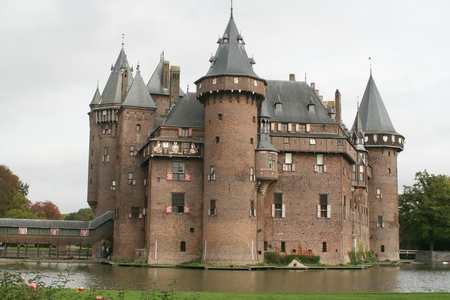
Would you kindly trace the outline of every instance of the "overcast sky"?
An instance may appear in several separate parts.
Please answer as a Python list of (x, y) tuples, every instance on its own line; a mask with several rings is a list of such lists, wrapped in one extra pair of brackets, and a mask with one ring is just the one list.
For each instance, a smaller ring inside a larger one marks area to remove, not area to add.
[[(0, 163), (8, 166), (24, 182), (30, 184), (29, 199), (33, 202), (49, 200), (58, 205), (63, 214), (87, 207), (88, 144), (89, 140), (88, 111), (98, 82), (102, 92), (110, 72), (110, 68), (120, 54), (123, 33), (128, 62), (135, 67), (139, 61), (144, 81), (148, 81), (158, 63), (162, 50), (171, 64), (181, 66), (181, 85), (184, 90), (196, 91), (193, 82), (208, 72), (210, 55), (217, 50), (216, 40), (223, 33), (230, 17), (230, 0), (198, 0), (94, 1), (90, 0), (62, 1), (58, 0), (24, 1), (0, 0), (0, 159)], [(450, 123), (448, 116), (450, 110), (450, 1), (378, 0), (369, 1), (355, 0), (302, 1), (284, 0), (233, 0), (234, 19), (245, 40), (247, 53), (256, 60), (255, 73), (266, 79), (288, 80), (288, 74), (295, 73), (298, 80), (314, 82), (325, 100), (333, 100), (336, 88), (342, 95), (343, 119), (348, 128), (352, 126), (358, 102), (362, 97), (370, 72), (370, 56), (375, 81), (396, 130), (406, 138), (405, 150), (398, 156), (399, 190), (405, 185), (412, 185), (415, 172), (427, 169), (429, 173), (449, 175)]]

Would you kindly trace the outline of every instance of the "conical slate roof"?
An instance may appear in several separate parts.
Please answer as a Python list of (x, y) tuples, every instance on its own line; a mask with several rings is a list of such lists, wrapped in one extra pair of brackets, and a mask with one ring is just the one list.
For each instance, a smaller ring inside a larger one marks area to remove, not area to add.
[(352, 129), (351, 134), (351, 136), (352, 140), (358, 151), (366, 151), (365, 147), (364, 146), (364, 130), (362, 125), (362, 121), (360, 116), (359, 107), (357, 113)]
[(252, 65), (255, 63), (253, 59), (248, 57), (245, 48), (245, 44), (243, 39), (238, 30), (233, 17), (232, 12), (230, 19), (223, 35), (218, 41), (219, 46), (215, 55), (210, 58), (211, 66), (205, 77), (210, 77), (220, 75), (226, 75), (247, 76), (256, 78), (260, 78), (253, 70)]
[(156, 105), (150, 95), (141, 75), (139, 69), (131, 85), (122, 105), (124, 106), (128, 106), (148, 108), (152, 108), (156, 109)]
[(90, 104), (91, 105), (97, 105), (101, 103), (101, 97), (98, 86), (97, 87), (97, 88), (94, 95), (92, 100)]
[(115, 64), (111, 69), (111, 73), (101, 96), (102, 99), (101, 104), (121, 104), (122, 90), (122, 74), (123, 70), (127, 70), (129, 78), (128, 77), (127, 91), (130, 86), (133, 79), (132, 77), (131, 70), (129, 66), (125, 52), (123, 46)]
[(360, 107), (359, 112), (361, 118), (362, 126), (364, 133), (397, 133), (391, 121), (382, 99), (373, 78), (371, 74), (364, 93), (361, 103)]

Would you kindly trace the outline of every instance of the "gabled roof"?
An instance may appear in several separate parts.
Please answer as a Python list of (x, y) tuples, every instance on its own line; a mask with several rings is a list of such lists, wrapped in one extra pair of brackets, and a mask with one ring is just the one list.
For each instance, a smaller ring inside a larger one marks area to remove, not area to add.
[(98, 86), (97, 87), (97, 88), (94, 95), (92, 100), (90, 104), (91, 105), (97, 105), (101, 103), (101, 97)]
[(364, 93), (361, 103), (360, 107), (359, 112), (361, 119), (363, 129), (365, 133), (397, 133), (393, 126), (380, 94), (375, 83), (373, 78), (371, 74)]
[(204, 128), (204, 108), (202, 104), (196, 99), (196, 93), (186, 93), (171, 109), (168, 114), (162, 125), (163, 126), (193, 127)]
[(253, 70), (252, 66), (255, 62), (253, 59), (248, 57), (245, 49), (245, 44), (243, 39), (238, 30), (231, 12), (231, 16), (222, 38), (219, 38), (218, 43), (219, 45), (216, 54), (210, 58), (211, 65), (210, 69), (204, 77), (208, 77), (220, 75), (247, 76), (256, 78), (260, 78)]
[(123, 70), (127, 70), (128, 74), (128, 78), (127, 91), (130, 86), (133, 79), (131, 70), (129, 66), (125, 52), (123, 47), (122, 47), (118, 57), (114, 66), (112, 67), (110, 75), (101, 96), (102, 99), (101, 104), (121, 104), (122, 90), (122, 74)]
[(128, 106), (148, 108), (152, 108), (156, 109), (156, 105), (150, 95), (141, 75), (139, 69), (136, 75), (123, 102), (122, 106)]
[[(325, 108), (315, 93), (306, 82), (294, 81), (287, 81), (267, 80), (268, 84), (266, 88), (266, 93), (267, 109), (271, 119), (271, 122), (275, 121), (280, 122), (297, 122), (313, 124), (315, 123), (330, 124), (336, 124), (334, 120), (329, 117)], [(275, 104), (278, 103), (281, 109), (275, 111)], [(314, 105), (314, 109), (309, 110), (308, 106)]]

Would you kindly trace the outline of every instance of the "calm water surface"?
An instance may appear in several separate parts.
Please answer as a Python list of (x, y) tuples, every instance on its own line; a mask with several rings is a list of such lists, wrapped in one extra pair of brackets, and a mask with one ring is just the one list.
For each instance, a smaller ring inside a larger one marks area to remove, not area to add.
[[(395, 267), (375, 267), (364, 270), (331, 270), (309, 271), (293, 270), (245, 271), (201, 270), (191, 269), (157, 268), (140, 268), (113, 266), (97, 264), (42, 263), (40, 268), (45, 277), (44, 281), (48, 284), (64, 280), (65, 276), (57, 276), (61, 272), (68, 277), (67, 287), (83, 286), (101, 289), (137, 289), (141, 290), (150, 289), (155, 285), (162, 289), (177, 280), (176, 289), (188, 291), (246, 292), (450, 292), (450, 265), (440, 264), (421, 264), (413, 263)], [(28, 263), (18, 271), (28, 279), (34, 276), (36, 263)], [(15, 265), (0, 265), (2, 271), (10, 268)]]

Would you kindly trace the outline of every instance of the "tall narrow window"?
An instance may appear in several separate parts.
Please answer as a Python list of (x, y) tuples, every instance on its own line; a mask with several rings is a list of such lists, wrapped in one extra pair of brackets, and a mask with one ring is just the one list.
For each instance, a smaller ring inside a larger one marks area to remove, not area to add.
[(136, 155), (135, 151), (135, 147), (134, 146), (130, 146), (130, 156), (135, 156)]
[(215, 179), (215, 166), (210, 166), (210, 172), (209, 170), (208, 180), (214, 181)]
[(274, 217), (276, 218), (280, 218), (284, 217), (283, 203), (282, 198), (282, 193), (274, 193)]
[(322, 252), (327, 252), (327, 242), (323, 242), (322, 245)]
[(343, 205), (344, 215), (344, 219), (347, 219), (347, 208), (346, 195), (344, 195)]
[(179, 131), (179, 136), (184, 137), (188, 137), (189, 135), (189, 129), (187, 128), (180, 128)]
[(184, 213), (184, 193), (172, 193), (172, 205), (173, 213)]
[(255, 203), (254, 201), (250, 201), (250, 216), (251, 216), (255, 217), (256, 215)]
[(109, 162), (109, 148), (107, 147), (105, 147), (104, 150), (102, 161), (105, 162)]
[(351, 179), (354, 180), (356, 180), (356, 165), (354, 164), (353, 163), (352, 168)]
[(382, 189), (378, 188), (376, 190), (376, 197), (377, 199), (381, 199), (382, 198), (381, 195), (381, 190)]
[(173, 165), (173, 171), (172, 169), (173, 175), (173, 180), (178, 181), (184, 181), (185, 179), (185, 163), (183, 162), (174, 162)]
[(220, 139), (217, 135), (215, 138), (215, 144), (219, 144), (220, 140)]
[(114, 179), (111, 184), (111, 189), (112, 191), (116, 190), (116, 182)]
[(331, 205), (328, 204), (328, 195), (326, 194), (323, 194), (319, 195), (319, 203), (317, 206), (317, 218), (331, 218)]
[(180, 252), (186, 252), (186, 242), (184, 241), (183, 240), (180, 244)]
[(210, 200), (210, 207), (208, 213), (208, 215), (213, 216), (215, 216), (217, 212), (216, 209), (216, 200)]
[(250, 181), (256, 181), (254, 170), (254, 169), (252, 166), (250, 169)]
[(268, 166), (269, 170), (275, 170), (276, 168), (275, 154), (269, 154), (268, 157)]
[(324, 158), (323, 154), (317, 154), (316, 161), (316, 172), (320, 173), (324, 172)]
[(219, 120), (223, 120), (223, 115), (222, 114), (218, 114), (218, 118)]
[(381, 252), (385, 252), (385, 245), (381, 245)]
[(139, 131), (141, 130), (141, 126), (142, 125), (138, 124), (136, 126), (136, 131), (140, 132)]
[(285, 153), (285, 162), (283, 166), (283, 171), (292, 171), (292, 153)]
[(134, 181), (133, 178), (133, 174), (134, 173), (130, 172), (128, 174), (128, 184), (131, 185), (132, 185)]
[(377, 227), (384, 227), (384, 224), (383, 217), (384, 216), (380, 215), (378, 217)]
[(364, 167), (363, 165), (359, 165), (359, 181), (364, 181), (365, 178), (364, 173)]
[(281, 242), (281, 251), (282, 253), (286, 252), (285, 242)]

